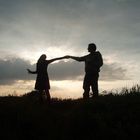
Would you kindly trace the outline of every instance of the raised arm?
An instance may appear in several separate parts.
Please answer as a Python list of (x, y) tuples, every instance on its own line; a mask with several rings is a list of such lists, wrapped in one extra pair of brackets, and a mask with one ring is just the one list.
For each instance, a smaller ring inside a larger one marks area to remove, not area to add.
[(51, 63), (57, 60), (66, 59), (70, 57), (68, 56), (63, 56), (65, 57), (60, 57), (48, 60), (48, 63)]
[(29, 69), (27, 69), (28, 73), (33, 74), (37, 74), (37, 71), (32, 71)]
[(79, 57), (71, 56), (67, 56), (70, 58), (80, 62), (81, 61), (85, 61), (84, 57)]

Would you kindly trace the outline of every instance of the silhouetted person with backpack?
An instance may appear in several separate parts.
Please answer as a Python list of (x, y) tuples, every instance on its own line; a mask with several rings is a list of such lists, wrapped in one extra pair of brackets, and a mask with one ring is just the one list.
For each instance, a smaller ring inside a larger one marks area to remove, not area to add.
[(85, 62), (85, 75), (83, 85), (84, 92), (83, 94), (83, 98), (85, 99), (89, 98), (90, 87), (92, 88), (93, 96), (93, 97), (97, 97), (99, 93), (98, 88), (98, 80), (99, 76), (100, 68), (103, 64), (103, 61), (101, 53), (98, 51), (96, 51), (96, 45), (93, 43), (92, 43), (88, 45), (88, 52), (91, 52), (87, 55), (82, 57), (69, 56), (69, 58), (71, 58), (75, 60), (80, 62), (83, 61)]
[(48, 73), (47, 71), (48, 65), (49, 64), (57, 60), (68, 58), (69, 57), (64, 56), (66, 57), (61, 57), (52, 59), (50, 60), (46, 60), (46, 57), (48, 57), (44, 54), (42, 54), (38, 60), (36, 66), (36, 71), (32, 71), (29, 69), (27, 69), (28, 72), (32, 74), (37, 74), (36, 82), (35, 85), (35, 89), (39, 91), (40, 100), (43, 101), (42, 95), (43, 93), (43, 91), (45, 91), (45, 95), (46, 93), (48, 103), (50, 103), (51, 96), (50, 95), (49, 88), (50, 90), (50, 85)]

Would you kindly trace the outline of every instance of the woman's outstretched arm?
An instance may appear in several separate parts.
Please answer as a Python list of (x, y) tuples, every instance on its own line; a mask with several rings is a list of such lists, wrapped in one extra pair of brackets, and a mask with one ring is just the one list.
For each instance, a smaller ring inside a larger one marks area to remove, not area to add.
[(63, 56), (65, 57), (60, 57), (48, 60), (48, 63), (51, 63), (57, 60), (66, 59), (70, 58), (68, 57), (70, 56)]

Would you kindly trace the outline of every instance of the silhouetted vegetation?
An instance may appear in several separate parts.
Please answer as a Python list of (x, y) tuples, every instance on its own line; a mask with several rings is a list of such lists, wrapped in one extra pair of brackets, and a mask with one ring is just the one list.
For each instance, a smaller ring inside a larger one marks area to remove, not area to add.
[(42, 139), (51, 140), (75, 140), (86, 139), (84, 140), (93, 139), (111, 139), (115, 140), (122, 139), (135, 139), (140, 136), (140, 88), (137, 84), (137, 86), (130, 88), (132, 89), (123, 88), (120, 94), (111, 93), (107, 95), (101, 95), (97, 98), (88, 100), (78, 99), (73, 100), (71, 99), (64, 100), (56, 99), (52, 99), (52, 102), (49, 106), (44, 99), (44, 103), (40, 103), (38, 100), (38, 93), (34, 92), (28, 93), (21, 97), (8, 96), (4, 97), (0, 97), (0, 139), (3, 140), (10, 139), (17, 140), (34, 139), (44, 140)]

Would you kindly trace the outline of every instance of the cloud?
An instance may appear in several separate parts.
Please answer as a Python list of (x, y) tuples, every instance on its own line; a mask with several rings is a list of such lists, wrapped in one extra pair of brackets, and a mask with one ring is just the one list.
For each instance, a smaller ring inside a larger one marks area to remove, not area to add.
[(112, 63), (114, 64), (104, 64), (103, 69), (102, 67), (100, 76), (101, 78), (100, 79), (104, 81), (110, 81), (123, 80), (127, 80), (131, 78), (126, 75), (127, 71), (128, 70), (120, 66), (116, 63)]
[(27, 78), (27, 73), (26, 68), (31, 67), (30, 63), (29, 62), (19, 58), (12, 58), (9, 60), (2, 60), (1, 58), (0, 63), (0, 84), (14, 84), (16, 80), (26, 80)]
[[(45, 51), (46, 54), (49, 46), (53, 51), (56, 47), (65, 53), (66, 48), (62, 47), (65, 46), (71, 50), (70, 54), (79, 55), (86, 53), (87, 45), (91, 42), (95, 42), (105, 57), (111, 54), (117, 53), (117, 59), (121, 59), (120, 62), (122, 62), (122, 58), (127, 62), (135, 58), (135, 63), (134, 65), (138, 63), (140, 50), (139, 46), (140, 42), (139, 38), (140, 34), (140, 20), (139, 15), (140, 11), (139, 4), (140, 6), (140, 1), (136, 0), (105, 0), (107, 1), (99, 0), (71, 0), (67, 1), (63, 0), (30, 0), (26, 1), (20, 0), (0, 0), (0, 7), (1, 11), (0, 16), (0, 58), (3, 58), (8, 55), (21, 56), (27, 59), (27, 55), (32, 57), (28, 57), (29, 60), (36, 58), (40, 55), (39, 52)], [(28, 67), (35, 69), (35, 65), (30, 65), (30, 63), (22, 59), (18, 59), (12, 60), (5, 60), (7, 61), (0, 60), (0, 83), (12, 82), (14, 80), (22, 79), (26, 79), (27, 74), (25, 69)], [(50, 79), (57, 80), (73, 79), (80, 80), (84, 74), (84, 64), (72, 61), (68, 63), (61, 62), (55, 63), (50, 65), (48, 70), (50, 77)], [(101, 79), (105, 80), (128, 79), (125, 75), (127, 70), (120, 66), (114, 61), (113, 65), (108, 64), (106, 63), (103, 67), (101, 73)], [(35, 76), (30, 76), (29, 79), (35, 79)], [(50, 57), (56, 57), (54, 52), (54, 55)], [(11, 70), (9, 73), (9, 66)]]
[[(10, 44), (12, 48), (20, 48), (23, 52), (23, 45), (26, 50), (30, 47), (37, 48), (42, 41), (46, 47), (49, 43), (49, 45), (54, 46), (58, 46), (63, 45), (68, 43), (75, 48), (80, 49), (92, 41), (95, 41), (99, 43), (103, 41), (106, 46), (114, 46), (114, 48), (124, 48), (124, 42), (128, 42), (134, 40), (134, 42), (139, 41), (139, 22), (140, 24), (139, 15), (139, 4), (138, 0), (128, 0), (124, 3), (118, 4), (117, 0), (109, 0), (103, 1), (97, 0), (91, 1), (93, 0), (72, 0), (68, 1), (62, 0), (31, 0), (27, 1), (17, 0), (9, 1), (11, 0), (3, 1), (1, 3), (2, 11), (0, 17), (1, 21), (0, 26), (1, 31), (0, 36), (0, 40), (5, 44), (0, 47), (9, 47), (8, 45)], [(36, 44), (36, 46), (33, 45)]]
[[(0, 60), (0, 84), (3, 85), (9, 84), (9, 85), (14, 83), (18, 80), (35, 80), (36, 75), (31, 75), (29, 76), (26, 70), (28, 68), (35, 70), (35, 64), (33, 65), (31, 65), (29, 61), (26, 61), (20, 58), (13, 58), (9, 60)], [(57, 63), (53, 63), (48, 67), (48, 71), (50, 79), (51, 80), (57, 81), (66, 80), (83, 80), (84, 72), (84, 64), (82, 61), (81, 63), (74, 61), (69, 61), (67, 62), (61, 61)], [(108, 81), (113, 80), (111, 81), (119, 80), (123, 80), (127, 79), (126, 75), (127, 70), (119, 66), (116, 65), (118, 64), (114, 64), (108, 65), (110, 64), (104, 64), (103, 68), (101, 70), (101, 80)]]
[(81, 78), (84, 73), (84, 64), (85, 63), (81, 64), (77, 62), (73, 61), (67, 62), (61, 61), (58, 63), (50, 64), (49, 68), (48, 69), (49, 75), (50, 73), (50, 78), (53, 80), (81, 80)]
[[(84, 64), (83, 62), (79, 63), (80, 62), (71, 61), (66, 63), (62, 61), (61, 62), (52, 64), (49, 68), (49, 70), (50, 76), (52, 80), (83, 80), (83, 77), (85, 73), (84, 70)], [(116, 63), (111, 63), (113, 64), (104, 64), (104, 65), (101, 69), (100, 76), (100, 80), (107, 81), (125, 80), (129, 79), (126, 75), (127, 71), (126, 69), (120, 66)]]

